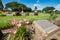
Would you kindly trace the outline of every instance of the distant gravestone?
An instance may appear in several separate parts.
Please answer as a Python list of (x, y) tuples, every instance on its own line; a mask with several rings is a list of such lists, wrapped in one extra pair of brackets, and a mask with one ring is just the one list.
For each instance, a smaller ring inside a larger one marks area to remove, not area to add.
[(34, 16), (34, 13), (31, 13), (28, 15), (33, 16)]
[(39, 14), (38, 13), (36, 10), (34, 13), (35, 16)]
[(7, 14), (7, 16), (13, 16), (15, 14)]
[(23, 7), (21, 12), (20, 12), (22, 16), (25, 16), (23, 9)]
[(18, 11), (15, 12), (16, 16), (21, 16), (20, 12)]

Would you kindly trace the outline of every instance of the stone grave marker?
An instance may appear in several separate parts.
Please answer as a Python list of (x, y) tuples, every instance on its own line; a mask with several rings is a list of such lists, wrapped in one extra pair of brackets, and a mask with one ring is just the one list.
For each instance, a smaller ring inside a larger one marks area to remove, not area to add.
[(34, 21), (32, 25), (33, 27), (34, 29), (35, 27), (35, 34), (36, 36), (34, 37), (38, 37), (33, 40), (38, 40), (36, 39), (41, 40), (45, 37), (49, 37), (47, 36), (51, 35), (59, 30), (59, 28), (55, 25), (49, 21), (47, 20), (38, 20)]

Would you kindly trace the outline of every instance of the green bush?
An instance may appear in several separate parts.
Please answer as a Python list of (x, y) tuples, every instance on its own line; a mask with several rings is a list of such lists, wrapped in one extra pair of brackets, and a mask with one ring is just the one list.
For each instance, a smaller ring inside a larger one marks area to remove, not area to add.
[(57, 14), (53, 13), (55, 14), (50, 14), (49, 19), (50, 20), (55, 20), (57, 18)]
[(0, 14), (0, 16), (6, 16), (6, 14), (2, 14), (4, 13)]
[(3, 11), (0, 11), (0, 15), (2, 12)]

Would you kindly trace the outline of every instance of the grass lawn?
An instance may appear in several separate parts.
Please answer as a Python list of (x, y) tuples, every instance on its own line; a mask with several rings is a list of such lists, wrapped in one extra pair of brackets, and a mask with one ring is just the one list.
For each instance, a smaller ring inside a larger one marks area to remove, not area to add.
[[(36, 20), (48, 19), (49, 18), (49, 14), (40, 14), (37, 16), (0, 16), (0, 28), (3, 28), (8, 26), (9, 27), (10, 26), (9, 22), (13, 19), (16, 19), (17, 20), (26, 18), (30, 20), (32, 23), (35, 19)], [(60, 14), (58, 14), (58, 17), (60, 17)]]

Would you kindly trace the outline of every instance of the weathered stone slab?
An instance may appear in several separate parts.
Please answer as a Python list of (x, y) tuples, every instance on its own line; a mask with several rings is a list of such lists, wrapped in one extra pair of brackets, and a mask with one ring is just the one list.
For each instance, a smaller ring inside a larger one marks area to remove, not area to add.
[[(48, 39), (48, 36), (52, 35), (57, 32), (58, 32), (59, 28), (60, 27), (58, 27), (54, 24), (47, 20), (37, 20), (35, 21), (34, 21), (32, 25), (33, 25), (33, 28), (35, 28), (35, 35), (36, 35), (34, 40), (41, 40), (45, 39), (46, 36)], [(36, 37), (37, 37), (37, 38), (36, 39)]]
[(47, 20), (38, 20), (33, 22), (33, 27), (38, 30), (40, 31), (38, 32), (42, 32), (43, 33), (41, 34), (46, 36), (51, 33), (59, 29), (57, 26)]

